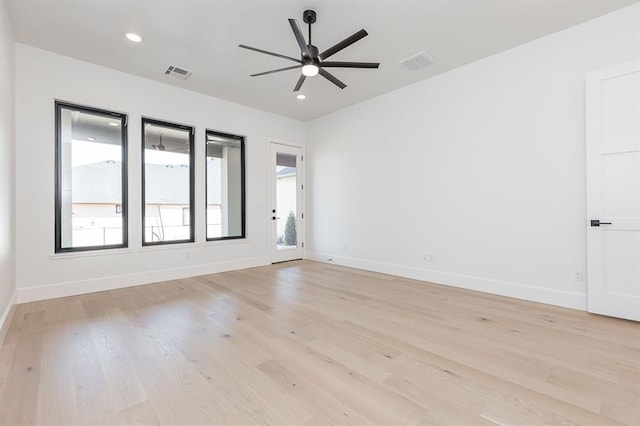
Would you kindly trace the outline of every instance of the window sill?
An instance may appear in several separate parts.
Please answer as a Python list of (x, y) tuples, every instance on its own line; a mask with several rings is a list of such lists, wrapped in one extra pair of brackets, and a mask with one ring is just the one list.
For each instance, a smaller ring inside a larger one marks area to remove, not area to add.
[(67, 259), (72, 258), (95, 257), (112, 255), (127, 254), (133, 253), (135, 250), (129, 247), (127, 248), (108, 249), (100, 250), (92, 250), (72, 252), (68, 252), (56, 253), (50, 254), (49, 259), (54, 260)]
[(250, 242), (250, 239), (246, 238), (233, 238), (231, 239), (207, 240), (204, 243), (205, 246), (228, 245), (237, 244), (245, 244)]
[(225, 246), (239, 244), (246, 244), (252, 241), (246, 238), (244, 239), (230, 239), (226, 240), (204, 241), (180, 243), (143, 246), (137, 250), (140, 252), (147, 252), (177, 249), (197, 249), (210, 247), (214, 247), (220, 245)]
[(197, 249), (212, 247), (244, 244), (248, 244), (252, 241), (247, 238), (242, 239), (237, 239), (219, 240), (200, 242), (191, 242), (160, 245), (145, 246), (134, 248), (130, 247), (126, 248), (95, 250), (74, 252), (58, 253), (49, 254), (49, 260), (58, 260), (78, 258), (82, 258), (97, 257), (115, 255), (125, 255), (129, 254), (159, 251), (172, 250)]

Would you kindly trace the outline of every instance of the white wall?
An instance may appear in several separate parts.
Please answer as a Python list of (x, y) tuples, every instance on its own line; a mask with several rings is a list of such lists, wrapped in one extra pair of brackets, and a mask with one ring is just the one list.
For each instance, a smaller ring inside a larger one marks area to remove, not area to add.
[[(305, 128), (303, 123), (113, 70), (16, 43), (16, 73), (17, 211), (17, 244), (16, 276), (19, 302), (176, 278), (269, 263), (267, 176), (268, 140), (278, 140), (305, 143)], [(129, 114), (129, 170), (130, 246), (128, 250), (78, 255), (54, 255), (54, 99), (123, 112)], [(140, 120), (142, 115), (196, 126), (196, 167), (196, 243), (182, 246), (141, 248), (140, 164)], [(247, 225), (248, 240), (204, 243), (204, 138), (205, 128), (246, 136)]]
[[(0, 327), (2, 326), (4, 313), (9, 305), (15, 288), (14, 271), (14, 214), (15, 208), (14, 185), (14, 158), (15, 154), (14, 123), (14, 47), (12, 29), (5, 1), (0, 0)], [(0, 344), (3, 339), (0, 331)]]
[[(349, 108), (311, 122), (308, 129), (309, 248), (311, 258), (395, 274), (581, 309), (586, 309), (586, 283), (573, 281), (575, 271), (586, 271), (585, 202), (585, 116), (584, 83), (587, 72), (640, 57), (640, 5), (635, 5)], [(424, 253), (432, 254), (432, 262), (423, 261)]]

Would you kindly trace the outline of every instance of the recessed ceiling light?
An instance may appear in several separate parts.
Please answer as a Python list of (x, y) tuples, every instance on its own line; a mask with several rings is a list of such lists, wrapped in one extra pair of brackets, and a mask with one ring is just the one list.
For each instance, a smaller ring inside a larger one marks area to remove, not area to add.
[(115, 126), (113, 127), (118, 126), (120, 125), (116, 122), (109, 122), (110, 127), (111, 126)]
[(126, 36), (130, 41), (135, 42), (137, 43), (142, 41), (142, 37), (137, 34), (133, 33), (127, 33)]
[(96, 140), (95, 137), (88, 137), (87, 140), (90, 141), (94, 141)]
[(298, 98), (296, 99), (302, 100), (306, 99), (306, 95), (302, 94), (298, 94), (296, 97)]

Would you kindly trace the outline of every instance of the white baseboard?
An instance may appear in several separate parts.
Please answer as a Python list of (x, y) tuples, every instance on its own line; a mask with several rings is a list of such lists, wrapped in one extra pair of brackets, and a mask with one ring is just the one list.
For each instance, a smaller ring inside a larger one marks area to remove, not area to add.
[(307, 259), (316, 261), (344, 266), (424, 281), (472, 290), (552, 305), (586, 311), (587, 307), (587, 296), (583, 293), (559, 290), (485, 278), (447, 272), (424, 269), (363, 259), (336, 256), (309, 251)]
[(7, 333), (15, 311), (16, 299), (16, 291), (14, 291), (4, 311), (0, 317), (0, 348), (3, 343)]
[(236, 260), (189, 266), (185, 267), (150, 271), (146, 272), (67, 282), (48, 285), (25, 287), (16, 289), (16, 303), (24, 303), (109, 290), (191, 277), (267, 265), (270, 264), (270, 258), (265, 256)]

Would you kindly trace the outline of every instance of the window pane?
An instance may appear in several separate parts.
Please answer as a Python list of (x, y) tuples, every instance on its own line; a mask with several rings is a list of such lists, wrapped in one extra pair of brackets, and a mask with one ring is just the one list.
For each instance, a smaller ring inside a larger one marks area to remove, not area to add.
[(297, 211), (297, 159), (296, 155), (278, 152), (276, 158), (276, 217), (277, 235), (276, 246), (278, 250), (289, 249), (293, 247), (297, 247), (297, 227), (296, 223)]
[[(176, 242), (194, 241), (191, 216), (193, 199), (192, 191), (193, 181), (193, 171), (191, 166), (193, 159), (193, 150), (192, 129), (188, 127), (170, 124), (147, 119), (143, 119), (144, 137), (144, 227), (143, 244), (158, 244)], [(189, 218), (185, 220), (185, 211)]]
[(226, 238), (244, 238), (245, 234), (244, 213), (244, 142), (242, 137), (215, 132), (207, 130), (206, 137), (206, 200), (207, 240)]
[(56, 213), (56, 252), (126, 246), (126, 200), (123, 195), (126, 184), (126, 169), (124, 165), (126, 142), (125, 115), (60, 103), (56, 103), (57, 152)]

